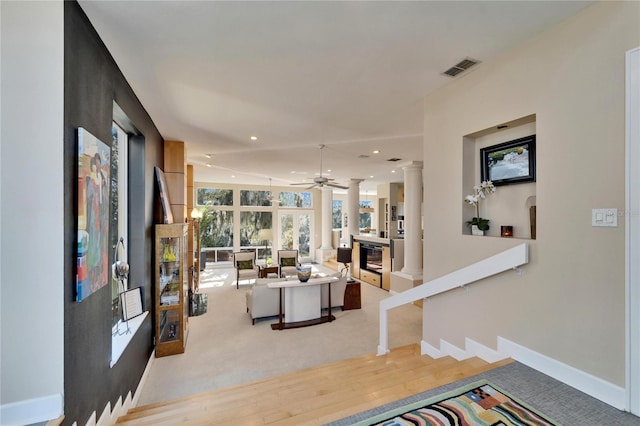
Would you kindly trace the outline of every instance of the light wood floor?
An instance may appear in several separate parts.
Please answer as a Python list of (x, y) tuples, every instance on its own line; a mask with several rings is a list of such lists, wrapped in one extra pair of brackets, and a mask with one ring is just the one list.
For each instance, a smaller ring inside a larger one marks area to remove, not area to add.
[(173, 425), (177, 424), (208, 425), (320, 425), (391, 402), (507, 364), (509, 360), (491, 364), (476, 358), (459, 362), (449, 357), (435, 359), (420, 355), (419, 345), (414, 344), (393, 350), (386, 356), (368, 355), (327, 364), (245, 384), (195, 395), (171, 401), (134, 408), (118, 420), (118, 424), (143, 425)]

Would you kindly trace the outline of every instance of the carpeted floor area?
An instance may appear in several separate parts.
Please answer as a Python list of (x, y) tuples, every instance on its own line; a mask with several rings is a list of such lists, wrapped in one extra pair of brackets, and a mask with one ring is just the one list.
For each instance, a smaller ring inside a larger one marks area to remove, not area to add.
[[(362, 309), (349, 311), (333, 310), (336, 321), (304, 328), (279, 331), (271, 331), (271, 323), (276, 322), (277, 318), (261, 319), (252, 326), (250, 318), (246, 311), (245, 294), (251, 285), (241, 283), (240, 288), (236, 289), (235, 272), (232, 268), (218, 269), (208, 267), (201, 275), (200, 292), (208, 294), (208, 310), (206, 314), (189, 318), (189, 331), (185, 353), (156, 359), (151, 368), (137, 405), (145, 405), (230, 386), (305, 368), (376, 352), (378, 343), (378, 314), (379, 302), (390, 295), (387, 291), (365, 284), (361, 285)], [(420, 342), (422, 330), (422, 310), (414, 305), (405, 305), (389, 312), (389, 346), (392, 348)], [(314, 265), (314, 273), (325, 273), (330, 274), (336, 272), (320, 265)]]
[(393, 408), (402, 406), (447, 392), (466, 384), (485, 379), (502, 388), (528, 405), (538, 410), (555, 421), (565, 426), (640, 426), (640, 418), (616, 409), (575, 389), (518, 362), (514, 362), (467, 379), (459, 381), (389, 404), (330, 423), (326, 426), (347, 426)]

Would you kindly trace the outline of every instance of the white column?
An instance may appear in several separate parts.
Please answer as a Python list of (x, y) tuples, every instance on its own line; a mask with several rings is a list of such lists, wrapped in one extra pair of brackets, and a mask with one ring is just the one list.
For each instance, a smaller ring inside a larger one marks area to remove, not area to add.
[(322, 220), (321, 239), (322, 241), (321, 246), (321, 250), (330, 250), (333, 248), (331, 239), (332, 233), (332, 194), (333, 192), (331, 188), (326, 186), (321, 189), (322, 193), (322, 212), (321, 210)]
[[(349, 236), (353, 235), (357, 236), (359, 233), (359, 201), (360, 195), (359, 190), (359, 185), (364, 179), (351, 179), (349, 183), (349, 187), (347, 195), (347, 215), (348, 225), (347, 227)], [(348, 244), (351, 248), (351, 243)]]
[(422, 228), (421, 224), (422, 214), (421, 208), (422, 200), (422, 171), (423, 163), (420, 161), (412, 161), (403, 165), (404, 175), (404, 213), (405, 221), (404, 244), (404, 266), (401, 272), (413, 276), (421, 276), (423, 271), (422, 264)]

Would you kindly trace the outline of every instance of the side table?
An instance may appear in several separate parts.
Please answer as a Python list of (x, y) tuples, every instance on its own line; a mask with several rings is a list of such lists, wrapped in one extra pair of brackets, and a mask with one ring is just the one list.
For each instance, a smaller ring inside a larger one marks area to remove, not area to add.
[(267, 278), (269, 273), (273, 273), (278, 275), (279, 277), (279, 266), (275, 265), (277, 266), (260, 266), (259, 275), (260, 278)]
[(352, 283), (348, 283), (345, 289), (343, 310), (361, 309), (361, 293), (360, 282), (355, 281)]

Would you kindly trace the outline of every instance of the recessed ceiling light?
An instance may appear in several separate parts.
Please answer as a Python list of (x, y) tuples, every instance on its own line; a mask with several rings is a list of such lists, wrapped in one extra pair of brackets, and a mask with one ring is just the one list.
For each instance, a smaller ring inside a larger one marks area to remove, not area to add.
[(211, 167), (211, 164), (209, 163), (206, 164), (207, 167)]
[(257, 141), (258, 140), (257, 136), (252, 136), (249, 138), (253, 141)]
[(211, 158), (212, 156), (212, 154), (205, 154), (206, 159), (207, 158)]
[(395, 173), (396, 173), (396, 170), (393, 170), (390, 172)]
[(327, 169), (327, 171), (329, 174), (332, 170), (333, 169)]
[(370, 178), (374, 178), (374, 176), (372, 175), (370, 176), (368, 177)]
[(379, 150), (375, 150), (374, 149), (373, 154), (378, 154), (381, 152)]
[(231, 175), (231, 178), (235, 178), (235, 175)]

